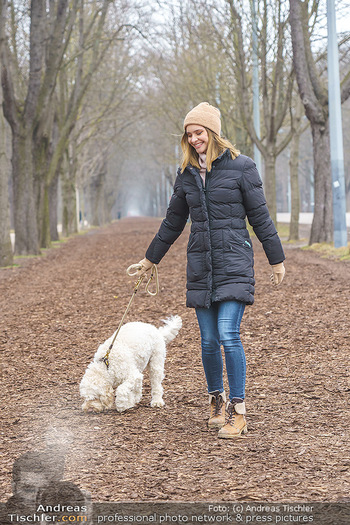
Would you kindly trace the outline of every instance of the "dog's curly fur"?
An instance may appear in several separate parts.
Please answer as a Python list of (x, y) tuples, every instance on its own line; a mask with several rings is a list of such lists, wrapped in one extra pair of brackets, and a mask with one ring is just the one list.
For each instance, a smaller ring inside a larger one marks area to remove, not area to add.
[(180, 316), (173, 316), (164, 321), (164, 326), (157, 328), (149, 323), (133, 322), (123, 325), (116, 339), (109, 356), (109, 369), (102, 360), (105, 355), (113, 339), (114, 334), (98, 348), (93, 360), (88, 366), (80, 384), (80, 393), (84, 400), (82, 407), (84, 411), (100, 412), (113, 407), (114, 391), (115, 389), (115, 405), (117, 410), (121, 412), (133, 407), (141, 400), (142, 392), (143, 372), (148, 365), (150, 373), (151, 391), (151, 407), (164, 407), (162, 381), (164, 377), (164, 365), (166, 353), (166, 344), (175, 338), (183, 324)]

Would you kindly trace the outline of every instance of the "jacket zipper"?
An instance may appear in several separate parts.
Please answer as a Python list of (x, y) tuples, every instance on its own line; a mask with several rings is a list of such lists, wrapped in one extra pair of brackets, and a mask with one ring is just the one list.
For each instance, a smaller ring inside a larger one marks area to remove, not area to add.
[(213, 292), (213, 258), (212, 253), (213, 253), (212, 249), (211, 232), (211, 219), (209, 211), (209, 177), (212, 172), (212, 171), (208, 173), (208, 171), (206, 171), (205, 183), (203, 186), (204, 192), (207, 211), (209, 226), (209, 239), (210, 245), (211, 267), (211, 272), (212, 276), (211, 281), (210, 300), (212, 298)]
[(210, 221), (209, 214), (209, 208), (208, 193), (208, 189), (209, 183), (208, 179), (209, 179), (208, 175), (209, 175), (207, 171), (206, 172), (205, 182), (203, 186), (205, 197), (208, 214), (208, 217)]
[[(230, 242), (232, 242), (232, 244), (246, 248), (251, 248), (251, 246), (250, 242), (246, 240), (243, 242), (239, 242), (235, 240)], [(231, 248), (232, 250), (232, 247)]]

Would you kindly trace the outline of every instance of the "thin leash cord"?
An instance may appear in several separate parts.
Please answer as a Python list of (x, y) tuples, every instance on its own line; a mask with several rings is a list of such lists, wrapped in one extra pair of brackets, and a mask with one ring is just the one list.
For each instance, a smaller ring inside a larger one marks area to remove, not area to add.
[[(130, 299), (127, 307), (123, 315), (116, 332), (105, 356), (101, 359), (105, 364), (108, 370), (109, 366), (109, 356), (122, 325), (140, 285), (146, 276), (146, 274), (142, 274), (139, 278), (136, 283), (134, 288), (133, 293)], [(151, 269), (151, 273), (149, 278), (146, 284), (146, 291), (149, 295), (154, 296), (158, 295), (159, 289), (159, 282), (157, 266), (153, 265)], [(131, 276), (135, 275), (138, 270), (140, 269), (140, 265), (134, 264), (127, 268), (127, 275)], [(150, 284), (154, 277), (155, 276), (156, 282), (156, 289), (153, 293), (149, 288)]]

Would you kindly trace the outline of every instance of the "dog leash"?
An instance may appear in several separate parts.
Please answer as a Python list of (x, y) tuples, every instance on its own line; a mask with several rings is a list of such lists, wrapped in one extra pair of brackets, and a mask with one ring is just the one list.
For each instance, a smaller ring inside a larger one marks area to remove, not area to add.
[[(133, 300), (142, 282), (146, 276), (146, 272), (140, 276), (135, 284), (135, 286), (127, 307), (120, 322), (116, 332), (106, 354), (101, 360), (106, 366), (108, 370), (109, 367), (109, 356), (117, 336), (120, 330), (124, 320), (129, 310)], [(151, 273), (146, 285), (145, 289), (148, 294), (152, 296), (156, 296), (159, 291), (159, 282), (157, 266), (154, 263), (151, 269)], [(129, 266), (126, 271), (129, 276), (135, 276), (141, 268), (141, 264), (134, 264)], [(156, 285), (155, 292), (151, 291), (149, 287), (154, 277)]]

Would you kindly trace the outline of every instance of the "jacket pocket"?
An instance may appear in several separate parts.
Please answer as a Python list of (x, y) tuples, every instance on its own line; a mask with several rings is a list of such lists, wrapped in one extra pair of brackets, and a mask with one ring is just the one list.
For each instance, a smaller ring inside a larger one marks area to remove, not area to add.
[(248, 238), (241, 234), (236, 232), (226, 230), (224, 234), (224, 259), (225, 273), (228, 275), (233, 275), (245, 277), (253, 277), (253, 251), (251, 241), (249, 237)]
[(205, 278), (207, 273), (205, 267), (205, 258), (206, 252), (189, 252), (187, 258), (187, 280), (188, 284), (192, 282), (199, 281)]
[(206, 274), (206, 269), (205, 260), (206, 254), (204, 238), (202, 232), (195, 232), (190, 234), (187, 249), (187, 278), (188, 282), (192, 282), (200, 280), (204, 278)]

